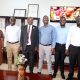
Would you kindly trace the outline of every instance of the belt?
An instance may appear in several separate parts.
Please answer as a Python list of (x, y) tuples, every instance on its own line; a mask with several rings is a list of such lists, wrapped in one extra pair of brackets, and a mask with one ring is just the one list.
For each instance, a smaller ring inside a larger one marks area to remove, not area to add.
[(69, 45), (77, 48), (80, 48), (80, 46), (75, 46), (71, 44)]
[(44, 44), (40, 43), (41, 45), (46, 46), (50, 46), (52, 44)]
[(6, 41), (11, 44), (15, 44), (19, 42), (20, 41), (12, 42)]
[(65, 46), (65, 44), (56, 43), (57, 46)]

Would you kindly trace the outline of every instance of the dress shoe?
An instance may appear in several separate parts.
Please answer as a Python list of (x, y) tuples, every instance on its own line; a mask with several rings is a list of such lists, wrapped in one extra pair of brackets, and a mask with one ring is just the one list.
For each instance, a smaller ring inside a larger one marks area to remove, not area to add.
[(41, 72), (38, 72), (39, 75), (41, 75)]
[(62, 79), (65, 79), (65, 75), (63, 74), (61, 74)]
[(65, 80), (73, 80), (73, 78), (69, 78), (69, 77)]
[(56, 74), (54, 73), (52, 77), (55, 78), (56, 78)]

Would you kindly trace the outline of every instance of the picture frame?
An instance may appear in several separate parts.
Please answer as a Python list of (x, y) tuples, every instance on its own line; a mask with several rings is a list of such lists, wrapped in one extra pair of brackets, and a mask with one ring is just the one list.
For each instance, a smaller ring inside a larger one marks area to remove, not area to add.
[(39, 4), (28, 4), (28, 12), (27, 16), (30, 17), (38, 17)]
[(64, 16), (65, 17), (67, 22), (75, 22), (75, 18), (80, 14), (80, 7), (72, 6), (50, 6), (50, 22), (54, 22), (59, 21), (61, 16)]
[(26, 9), (14, 9), (14, 11), (13, 16), (18, 17), (26, 17)]
[(16, 19), (16, 26), (17, 24), (20, 28), (21, 26), (21, 19)]
[(3, 33), (4, 37), (5, 35), (5, 18), (0, 18), (0, 29)]
[(0, 18), (0, 28), (5, 28), (5, 18)]

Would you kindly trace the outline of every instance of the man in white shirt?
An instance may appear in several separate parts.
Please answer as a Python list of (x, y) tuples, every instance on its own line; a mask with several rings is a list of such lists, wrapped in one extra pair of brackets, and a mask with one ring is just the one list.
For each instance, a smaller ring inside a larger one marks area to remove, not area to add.
[(6, 44), (7, 42), (6, 46), (7, 54), (8, 65), (8, 69), (11, 70), (12, 68), (12, 53), (14, 56), (14, 69), (16, 69), (16, 63), (15, 65), (16, 61), (16, 57), (17, 57), (20, 45), (20, 37), (21, 31), (21, 27), (20, 27), (16, 25), (15, 24), (16, 20), (15, 17), (12, 16), (10, 19), (10, 26), (9, 24), (6, 28)]
[(74, 66), (77, 60), (78, 66), (78, 80), (80, 80), (80, 17), (79, 15), (76, 19), (76, 21), (77, 25), (74, 25), (74, 26), (70, 28), (67, 39), (66, 46), (66, 54), (69, 53), (69, 62), (70, 60), (69, 69), (69, 74), (67, 79), (65, 80), (73, 80), (74, 70)]

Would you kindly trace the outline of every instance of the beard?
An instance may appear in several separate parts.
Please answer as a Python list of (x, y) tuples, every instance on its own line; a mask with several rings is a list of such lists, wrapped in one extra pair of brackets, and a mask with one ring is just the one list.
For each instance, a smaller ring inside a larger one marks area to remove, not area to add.
[(65, 26), (65, 24), (60, 24), (61, 26)]

